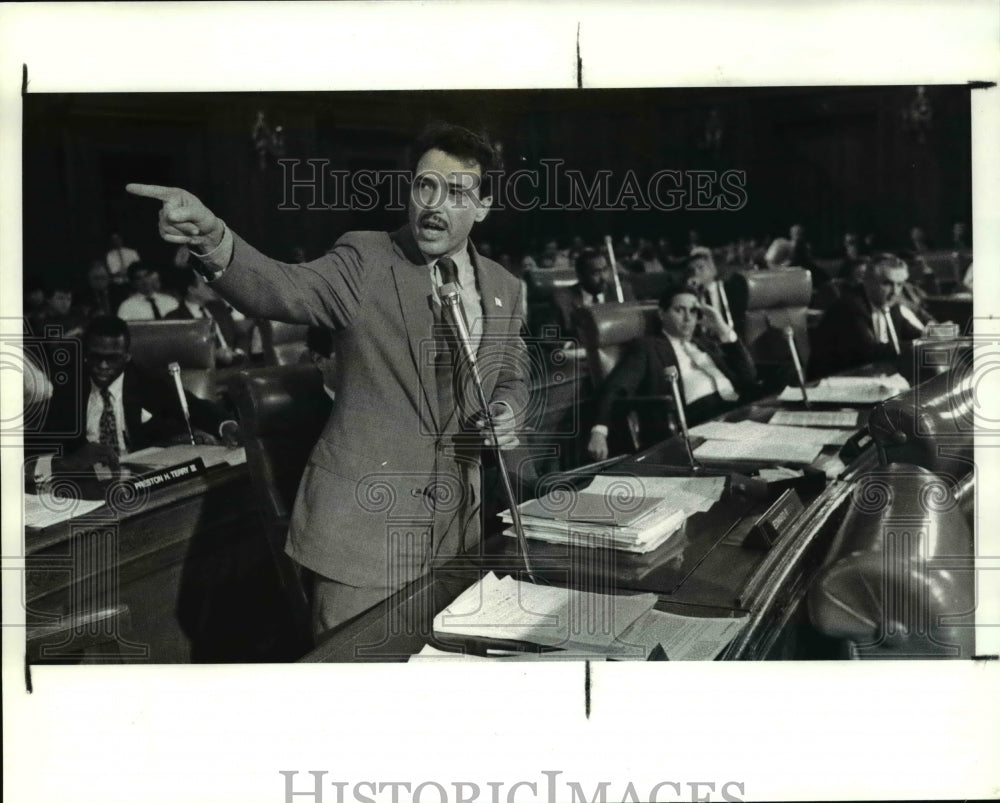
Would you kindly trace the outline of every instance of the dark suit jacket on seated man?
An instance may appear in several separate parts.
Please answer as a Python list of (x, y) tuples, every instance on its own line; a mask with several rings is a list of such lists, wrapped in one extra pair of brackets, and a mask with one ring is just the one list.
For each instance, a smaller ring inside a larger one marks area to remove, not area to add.
[[(26, 453), (39, 458), (32, 465), (34, 478), (41, 479), (65, 471), (87, 471), (98, 463), (115, 469), (121, 456), (153, 445), (188, 441), (190, 437), (175, 387), (168, 377), (152, 377), (130, 364), (130, 336), (127, 324), (116, 317), (100, 316), (91, 321), (84, 335), (84, 371), (80, 372), (81, 383), (66, 382), (55, 387), (42, 431), (26, 443)], [(239, 440), (238, 426), (219, 405), (186, 393), (192, 427), (199, 443), (217, 443), (220, 439), (234, 446)]]
[(909, 273), (905, 262), (889, 253), (874, 257), (860, 284), (845, 286), (842, 296), (827, 309), (817, 327), (811, 352), (810, 376), (822, 377), (874, 362), (894, 361), (900, 353), (902, 343), (922, 337), (925, 324), (907, 307), (901, 303), (903, 290)]
[(458, 279), (461, 307), (467, 316), (500, 448), (515, 446), (514, 421), (527, 402), (523, 346), (520, 336), (521, 283), (499, 265), (478, 255), (467, 238), (474, 224), (486, 218), (492, 200), (483, 178), (499, 161), (488, 141), (456, 126), (439, 125), (424, 133), (413, 152), (416, 160), (407, 225), (395, 232), (353, 232), (343, 235), (331, 252), (309, 263), (290, 265), (266, 257), (233, 233), (191, 194), (176, 188), (129, 185), (130, 192), (162, 200), (160, 231), (166, 241), (190, 243), (212, 273), (214, 289), (246, 315), (333, 329), (337, 358), (336, 405), (305, 469), (293, 513), (286, 551), (314, 574), (314, 629), (320, 633), (363, 611), (448, 558), (477, 543), (480, 530), (479, 446), (493, 440), (484, 434), (485, 419), (468, 387), (468, 366), (453, 358), (441, 319), (440, 286)]
[(183, 299), (176, 309), (163, 317), (168, 320), (190, 320), (208, 318), (212, 320), (213, 333), (216, 343), (215, 359), (218, 367), (237, 365), (246, 361), (249, 348), (249, 333), (240, 329), (234, 320), (225, 302), (221, 301), (202, 276), (194, 270), (185, 267), (185, 286)]
[[(561, 341), (577, 339), (577, 315), (580, 309), (602, 303), (609, 303), (618, 301), (611, 271), (606, 255), (594, 248), (584, 248), (576, 259), (575, 268), (579, 282), (569, 287), (556, 289), (552, 296), (552, 319), (559, 329), (559, 337)], [(630, 284), (626, 279), (621, 278), (624, 301), (635, 301), (635, 296)]]
[[(756, 370), (750, 355), (733, 330), (713, 307), (699, 301), (694, 288), (679, 284), (665, 292), (659, 302), (663, 331), (657, 336), (639, 338), (601, 387), (597, 408), (596, 423), (591, 432), (588, 452), (593, 459), (602, 460), (608, 456), (608, 430), (613, 421), (616, 401), (624, 397), (670, 395), (673, 390), (663, 371), (669, 366), (677, 366), (680, 376), (679, 382), (688, 423), (694, 425), (735, 407), (752, 392), (756, 381)], [(663, 415), (649, 416), (641, 424), (642, 432), (649, 433), (647, 443), (669, 435), (666, 425), (667, 411), (664, 405)], [(700, 320), (702, 332), (696, 333)]]

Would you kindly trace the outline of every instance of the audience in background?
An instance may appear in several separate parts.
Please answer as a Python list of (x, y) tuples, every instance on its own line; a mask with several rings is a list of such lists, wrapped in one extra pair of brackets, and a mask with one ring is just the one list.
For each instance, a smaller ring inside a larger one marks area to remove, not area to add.
[(127, 268), (132, 294), (119, 305), (117, 312), (118, 317), (124, 320), (161, 320), (178, 307), (178, 302), (175, 298), (160, 291), (160, 277), (157, 269), (142, 262), (134, 262)]
[(875, 256), (860, 285), (845, 287), (842, 295), (825, 312), (817, 327), (811, 354), (810, 373), (815, 377), (821, 377), (873, 362), (895, 360), (901, 352), (902, 344), (923, 335), (924, 323), (903, 303), (903, 292), (909, 273), (906, 263), (890, 253)]
[(308, 327), (306, 337), (306, 350), (304, 358), (315, 365), (322, 375), (324, 390), (331, 400), (335, 400), (336, 376), (336, 359), (333, 348), (333, 332), (327, 327)]
[(216, 347), (215, 353), (216, 365), (220, 367), (226, 367), (244, 362), (247, 358), (244, 338), (232, 316), (229, 306), (221, 301), (216, 294), (197, 271), (188, 268), (181, 274), (184, 279), (184, 297), (178, 307), (163, 317), (168, 320), (191, 320), (207, 318), (212, 321), (212, 329)]
[(127, 294), (126, 289), (111, 282), (111, 277), (104, 262), (99, 259), (95, 259), (87, 270), (86, 281), (87, 287), (77, 294), (76, 301), (78, 308), (88, 319), (100, 316), (114, 315)]
[(115, 284), (127, 284), (127, 272), (130, 265), (140, 261), (140, 255), (136, 250), (125, 245), (121, 233), (113, 232), (110, 236), (110, 248), (106, 255), (105, 260), (110, 276)]
[[(585, 248), (576, 259), (575, 269), (578, 280), (574, 285), (566, 288), (557, 288), (552, 294), (552, 321), (558, 329), (557, 338), (561, 341), (578, 339), (577, 316), (580, 309), (589, 306), (617, 301), (617, 296), (611, 269), (606, 256), (596, 249)], [(627, 279), (620, 277), (624, 299), (631, 302), (635, 298)]]
[(40, 316), (40, 322), (45, 332), (52, 328), (61, 331), (61, 337), (78, 337), (82, 335), (86, 320), (84, 315), (73, 307), (73, 292), (68, 281), (55, 280), (49, 289), (45, 307)]
[(700, 302), (713, 308), (727, 326), (734, 326), (734, 321), (727, 294), (722, 282), (718, 280), (718, 271), (711, 250), (702, 246), (697, 246), (688, 259), (685, 277), (687, 285), (693, 290), (698, 297)]

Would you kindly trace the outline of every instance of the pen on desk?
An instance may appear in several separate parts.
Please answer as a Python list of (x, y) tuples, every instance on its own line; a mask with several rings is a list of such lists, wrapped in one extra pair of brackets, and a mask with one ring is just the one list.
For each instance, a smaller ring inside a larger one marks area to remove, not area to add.
[(187, 427), (192, 446), (196, 443), (193, 432), (187, 400), (181, 380), (179, 363), (175, 362), (171, 362), (168, 366), (168, 370), (173, 379), (175, 387)]

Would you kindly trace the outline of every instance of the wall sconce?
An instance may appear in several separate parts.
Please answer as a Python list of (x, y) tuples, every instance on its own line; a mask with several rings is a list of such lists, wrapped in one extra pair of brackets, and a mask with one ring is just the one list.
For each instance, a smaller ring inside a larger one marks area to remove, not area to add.
[(254, 148), (258, 156), (259, 166), (262, 171), (267, 167), (268, 158), (277, 159), (285, 156), (285, 144), (283, 126), (277, 125), (272, 129), (267, 122), (264, 111), (258, 111), (251, 135)]

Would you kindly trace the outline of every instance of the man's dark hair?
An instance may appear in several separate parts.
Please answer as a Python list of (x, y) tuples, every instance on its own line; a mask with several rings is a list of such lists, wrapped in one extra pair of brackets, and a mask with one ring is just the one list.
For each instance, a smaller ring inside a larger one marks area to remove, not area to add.
[(502, 158), (498, 150), (490, 141), (485, 133), (478, 134), (464, 127), (444, 122), (432, 122), (424, 128), (414, 143), (411, 171), (415, 176), (417, 164), (423, 155), (433, 149), (440, 150), (464, 162), (478, 164), (484, 180), (480, 188), (480, 197), (492, 195), (496, 187), (498, 175), (503, 169)]
[(153, 273), (158, 272), (156, 268), (149, 265), (141, 261), (136, 261), (129, 265), (127, 269), (128, 281), (133, 282), (140, 273), (147, 272)]
[(333, 350), (333, 340), (332, 331), (326, 327), (311, 326), (307, 329), (306, 338), (306, 345), (308, 350), (327, 358), (331, 357)]
[(131, 337), (129, 328), (125, 321), (115, 316), (97, 316), (90, 321), (85, 331), (83, 341), (84, 345), (88, 344), (93, 337), (109, 337), (114, 338), (123, 337), (126, 350), (130, 349)]
[(604, 254), (599, 250), (592, 247), (585, 247), (580, 252), (575, 261), (575, 272), (579, 275), (586, 271), (594, 260), (600, 258), (606, 258)]
[(660, 296), (658, 300), (658, 305), (661, 310), (666, 310), (670, 308), (675, 297), (681, 294), (689, 294), (697, 296), (697, 292), (685, 282), (675, 280), (671, 282)]

